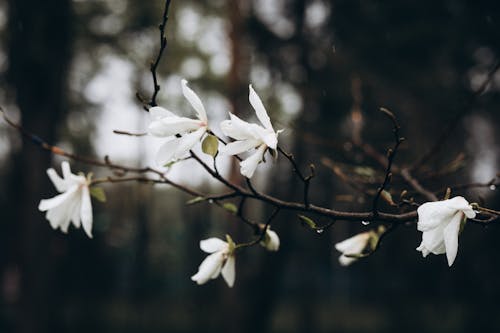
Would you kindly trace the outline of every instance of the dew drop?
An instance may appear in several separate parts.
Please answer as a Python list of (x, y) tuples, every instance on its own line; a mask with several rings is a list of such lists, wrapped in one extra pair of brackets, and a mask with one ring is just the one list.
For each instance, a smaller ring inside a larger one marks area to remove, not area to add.
[(316, 229), (316, 233), (318, 234), (322, 234), (324, 231), (324, 229)]
[(493, 184), (489, 186), (489, 189), (492, 191), (496, 190), (496, 185)]
[(361, 223), (366, 226), (370, 224), (370, 221), (362, 221)]

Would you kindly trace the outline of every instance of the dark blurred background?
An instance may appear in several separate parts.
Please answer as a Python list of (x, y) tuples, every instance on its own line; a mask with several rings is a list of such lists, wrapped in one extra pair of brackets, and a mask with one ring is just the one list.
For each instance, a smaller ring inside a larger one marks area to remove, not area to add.
[[(250, 239), (252, 232), (228, 214), (208, 204), (185, 207), (188, 196), (169, 188), (134, 184), (106, 186), (107, 204), (94, 203), (94, 239), (88, 239), (81, 230), (70, 229), (67, 235), (52, 230), (37, 208), (39, 200), (56, 194), (44, 171), (51, 165), (59, 170), (60, 160), (36, 147), (2, 122), (0, 126), (0, 224), (0, 332), (472, 332), (499, 332), (500, 228), (468, 225), (460, 238), (459, 255), (450, 269), (442, 255), (423, 259), (416, 250), (421, 237), (412, 223), (389, 235), (376, 254), (345, 269), (338, 264), (334, 243), (373, 226), (343, 222), (319, 235), (302, 226), (294, 214), (282, 212), (274, 224), (283, 245), (278, 253), (268, 253), (259, 247), (238, 255), (236, 286), (229, 290), (221, 278), (199, 287), (190, 280), (204, 256), (199, 247), (198, 240), (230, 233), (240, 242)], [(318, 173), (312, 184), (313, 202), (344, 210), (370, 210), (371, 199), (347, 185), (320, 161), (329, 159), (352, 179), (362, 178), (374, 190), (383, 177), (383, 168), (356, 148), (361, 141), (372, 144), (382, 155), (391, 144), (391, 123), (377, 111), (381, 105), (396, 113), (407, 141), (395, 161), (400, 165), (413, 166), (451, 124), (452, 132), (415, 175), (433, 192), (457, 184), (490, 181), (499, 170), (500, 74), (494, 74), (482, 95), (474, 96), (500, 55), (500, 2), (456, 0), (439, 1), (305, 0), (173, 1), (167, 29), (168, 48), (160, 67), (160, 104), (184, 115), (193, 113), (180, 93), (180, 79), (186, 77), (205, 103), (210, 117), (221, 121), (230, 110), (247, 119), (254, 115), (248, 103), (248, 82), (252, 82), (269, 110), (276, 128), (286, 128), (279, 141), (294, 154), (302, 167), (315, 162)], [(46, 140), (81, 155), (108, 156), (113, 160), (132, 165), (151, 165), (158, 141), (112, 135), (112, 129), (144, 131), (148, 117), (135, 97), (136, 90), (149, 97), (153, 89), (148, 64), (156, 54), (163, 1), (113, 0), (0, 0), (0, 102), (9, 115)], [(282, 198), (300, 200), (301, 186), (282, 159), (269, 168), (261, 166), (255, 177), (258, 187)], [(176, 166), (171, 177), (206, 191), (224, 190), (190, 163)], [(452, 192), (500, 209), (499, 192), (494, 186)], [(253, 202), (246, 208), (251, 217), (263, 220), (270, 212), (269, 208)], [(73, 170), (107, 175), (107, 171), (72, 162)], [(407, 186), (396, 176), (390, 190), (395, 198)], [(225, 166), (228, 176), (237, 181), (236, 167)]]

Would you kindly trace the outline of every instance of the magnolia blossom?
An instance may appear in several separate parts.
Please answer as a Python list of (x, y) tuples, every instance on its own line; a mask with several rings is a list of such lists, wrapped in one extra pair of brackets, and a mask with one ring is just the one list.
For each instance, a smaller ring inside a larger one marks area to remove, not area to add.
[(456, 257), (458, 249), (458, 236), (460, 232), (462, 222), (469, 218), (473, 218), (477, 215), (467, 200), (460, 196), (450, 199), (441, 201), (425, 203), (417, 209), (418, 217), (417, 229), (423, 232), (422, 237), (422, 241), (417, 250), (422, 252), (424, 258), (430, 253), (437, 254), (442, 254), (446, 253), (448, 264), (452, 265)]
[(89, 192), (88, 181), (85, 176), (72, 174), (69, 163), (65, 161), (61, 163), (63, 178), (58, 175), (54, 169), (50, 168), (46, 172), (57, 190), (60, 194), (50, 199), (44, 199), (40, 201), (38, 208), (41, 211), (46, 211), (46, 217), (49, 221), (52, 228), (55, 229), (59, 228), (66, 234), (71, 221), (77, 229), (81, 224), (88, 237), (92, 238), (92, 219), (93, 221), (91, 201)]
[(200, 249), (209, 254), (203, 261), (199, 267), (198, 272), (190, 278), (199, 285), (204, 284), (210, 280), (218, 277), (220, 272), (230, 288), (234, 285), (235, 277), (235, 259), (232, 247), (229, 243), (217, 238), (211, 238), (200, 241)]
[(357, 258), (349, 256), (354, 256), (362, 254), (363, 250), (367, 247), (374, 232), (363, 232), (336, 244), (335, 249), (343, 254), (339, 257), (339, 261), (342, 266), (347, 266), (351, 264), (357, 260)]
[(158, 137), (166, 137), (170, 139), (162, 145), (157, 153), (156, 160), (157, 164), (164, 165), (176, 160), (183, 158), (193, 147), (196, 143), (200, 141), (208, 129), (208, 121), (205, 109), (200, 99), (195, 92), (188, 87), (186, 79), (181, 81), (183, 95), (197, 112), (197, 119), (192, 119), (178, 116), (164, 108), (160, 107), (153, 107), (149, 109), (150, 116), (152, 120), (148, 128), (149, 134)]
[(279, 237), (276, 232), (272, 230), (268, 227), (264, 236), (264, 239), (259, 243), (269, 251), (279, 251), (280, 241)]
[(242, 120), (235, 115), (230, 113), (230, 120), (226, 120), (221, 123), (221, 130), (227, 136), (237, 140), (228, 144), (220, 149), (221, 153), (231, 155), (235, 155), (255, 149), (251, 155), (240, 163), (240, 170), (241, 174), (248, 178), (252, 177), (258, 165), (263, 159), (265, 153), (268, 148), (273, 150), (277, 149), (277, 138), (280, 131), (275, 132), (273, 128), (269, 117), (260, 98), (250, 84), (249, 87), (249, 100), (256, 113), (258, 119), (263, 126), (256, 124), (246, 122)]

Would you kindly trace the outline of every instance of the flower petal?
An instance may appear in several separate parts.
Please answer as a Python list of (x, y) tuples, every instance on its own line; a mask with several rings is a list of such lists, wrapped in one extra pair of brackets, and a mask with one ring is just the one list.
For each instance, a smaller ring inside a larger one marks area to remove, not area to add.
[(214, 237), (200, 241), (200, 249), (207, 253), (213, 253), (218, 251), (222, 251), (228, 248), (228, 243), (218, 238)]
[(261, 143), (260, 141), (252, 139), (247, 139), (249, 140), (236, 141), (229, 143), (226, 145), (219, 148), (220, 153), (222, 154), (229, 155), (237, 155), (259, 146)]
[(162, 107), (156, 106), (155, 107), (151, 107), (149, 110), (150, 117), (152, 121), (159, 120), (163, 118), (170, 117), (177, 117), (177, 115), (176, 115), (170, 111)]
[(225, 280), (229, 287), (233, 287), (235, 280), (235, 259), (234, 255), (230, 255), (227, 259), (225, 264), (223, 267), (221, 272), (224, 279)]
[(345, 254), (358, 254), (362, 252), (366, 247), (370, 237), (370, 232), (363, 232), (365, 233), (360, 233), (345, 240), (334, 245), (336, 250)]
[(156, 154), (156, 164), (162, 166), (163, 166), (171, 162), (174, 158), (177, 148), (178, 147), (180, 138), (176, 138), (165, 142), (161, 146)]
[(458, 196), (451, 199), (447, 200), (450, 208), (454, 208), (454, 209), (463, 211), (465, 215), (469, 218), (475, 218), (476, 214), (469, 203), (466, 199), (460, 196)]
[(259, 140), (260, 138), (258, 133), (259, 129), (264, 132), (264, 128), (260, 126), (246, 122), (242, 120), (234, 114), (230, 113), (230, 120), (226, 120), (221, 122), (220, 127), (223, 133), (227, 136), (232, 138), (236, 140), (245, 140), (252, 139)]
[(197, 273), (190, 278), (199, 285), (203, 284), (216, 277), (220, 273), (221, 267), (223, 263), (224, 257), (221, 252), (216, 252), (206, 257), (200, 265)]
[(81, 197), (80, 216), (83, 228), (89, 238), (92, 238), (92, 230), (93, 216), (90, 196), (88, 186), (83, 186), (81, 190)]
[(184, 117), (172, 116), (174, 117), (167, 117), (151, 122), (148, 128), (149, 134), (159, 137), (166, 137), (185, 133), (199, 129), (203, 124), (198, 120), (188, 118)]
[(47, 168), (47, 174), (49, 178), (52, 182), (58, 192), (63, 192), (67, 190), (68, 188), (68, 183), (65, 179), (61, 178), (53, 168), (49, 168), (48, 170)]
[(265, 247), (268, 251), (278, 251), (280, 246), (280, 241), (279, 237), (275, 231), (269, 229), (269, 228), (266, 230), (266, 234), (264, 239), (261, 243), (261, 245)]
[(63, 161), (61, 164), (62, 171), (63, 177), (66, 180), (72, 179), (71, 178), (72, 175), (70, 165), (67, 161)]
[(257, 94), (253, 88), (251, 84), (249, 86), (249, 99), (250, 103), (254, 109), (259, 120), (265, 128), (273, 131), (274, 132), (270, 119), (264, 106), (260, 98)]
[(78, 189), (78, 185), (73, 185), (70, 189), (65, 192), (54, 197), (49, 199), (42, 199), (39, 204), (38, 209), (41, 211), (46, 211), (53, 208), (65, 203)]
[(442, 254), (446, 252), (444, 244), (444, 236), (443, 232), (445, 225), (441, 225), (436, 228), (423, 232), (422, 237), (422, 243), (428, 251), (434, 254)]
[(457, 212), (450, 223), (445, 227), (443, 231), (444, 235), (444, 241), (446, 252), (447, 260), (450, 267), (451, 267), (455, 260), (457, 255), (458, 249), (458, 239), (461, 221), (465, 218), (465, 214), (461, 212)]
[(197, 113), (199, 119), (206, 124), (207, 124), (208, 121), (205, 109), (200, 99), (196, 93), (191, 89), (187, 86), (187, 82), (184, 78), (181, 82), (183, 95), (189, 102), (193, 107)]
[(342, 256), (339, 256), (339, 263), (343, 266), (348, 266), (355, 262), (358, 259), (353, 257), (348, 257), (344, 255), (340, 255)]
[(240, 163), (240, 173), (244, 176), (248, 178), (252, 177), (258, 165), (263, 159), (264, 154), (267, 148), (267, 146), (263, 144), (259, 147), (255, 153), (254, 153), (249, 157), (241, 162)]
[(178, 146), (174, 156), (174, 159), (179, 159), (183, 157), (192, 149), (195, 144), (199, 142), (205, 133), (206, 131), (206, 127), (201, 127), (203, 128), (200, 128), (194, 132), (187, 134), (183, 135), (179, 140), (179, 146)]

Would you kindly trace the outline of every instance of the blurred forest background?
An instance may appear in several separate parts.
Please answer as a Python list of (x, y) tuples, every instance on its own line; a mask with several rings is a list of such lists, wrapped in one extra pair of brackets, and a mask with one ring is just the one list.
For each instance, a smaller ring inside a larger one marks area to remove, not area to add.
[[(468, 225), (461, 237), (457, 262), (449, 269), (443, 255), (424, 258), (415, 249), (421, 241), (413, 223), (388, 236), (377, 254), (348, 268), (339, 267), (333, 243), (372, 226), (341, 222), (319, 235), (303, 227), (294, 214), (282, 213), (274, 224), (283, 245), (278, 253), (267, 253), (261, 248), (248, 249), (237, 258), (236, 286), (230, 290), (220, 278), (200, 287), (190, 280), (204, 256), (197, 245), (200, 239), (231, 233), (238, 242), (250, 239), (251, 232), (225, 212), (208, 204), (186, 207), (187, 196), (170, 188), (134, 184), (107, 186), (107, 204), (94, 203), (94, 240), (87, 239), (82, 230), (70, 229), (68, 236), (52, 229), (37, 208), (39, 200), (56, 193), (44, 172), (51, 164), (59, 169), (60, 160), (26, 141), (2, 122), (0, 128), (0, 332), (365, 332), (497, 332), (499, 326), (500, 227)], [(280, 140), (305, 168), (311, 161), (317, 165), (317, 175), (312, 184), (314, 202), (339, 209), (370, 210), (371, 200), (345, 184), (321, 160), (329, 159), (351, 177), (368, 177), (376, 189), (384, 169), (356, 149), (356, 143), (369, 142), (382, 153), (391, 145), (391, 124), (377, 109), (384, 105), (397, 115), (407, 140), (395, 162), (412, 166), (432, 145), (449, 124), (454, 125), (451, 135), (440, 145), (440, 149), (416, 174), (433, 192), (454, 184), (489, 181), (499, 169), (500, 73), (495, 74), (483, 95), (473, 96), (500, 55), (500, 1), (297, 0), (173, 1), (167, 29), (168, 49), (159, 69), (161, 88), (159, 104), (179, 113), (193, 114), (180, 92), (180, 78), (187, 78), (203, 100), (210, 116), (222, 120), (230, 109), (246, 119), (254, 115), (248, 103), (248, 82), (254, 84), (277, 127), (286, 129)], [(149, 97), (153, 89), (148, 65), (157, 53), (163, 1), (113, 0), (0, 0), (0, 103), (8, 113), (41, 138), (82, 155), (109, 156), (113, 160), (134, 165), (152, 164), (157, 141), (114, 135), (111, 130), (145, 131), (148, 117), (135, 97), (136, 90)], [(301, 188), (287, 164), (281, 159), (270, 168), (260, 167), (255, 177), (260, 188), (282, 198), (300, 198)], [(172, 176), (206, 190), (221, 191), (220, 187), (188, 163), (172, 171)], [(453, 194), (465, 194), (470, 201), (485, 200), (488, 207), (500, 209), (500, 191), (487, 187)], [(270, 210), (256, 203), (247, 210), (256, 218), (264, 218)], [(90, 171), (90, 167), (72, 162), (73, 171)], [(394, 185), (390, 190), (396, 197), (404, 187)], [(107, 170), (95, 170), (96, 175), (107, 175)]]

